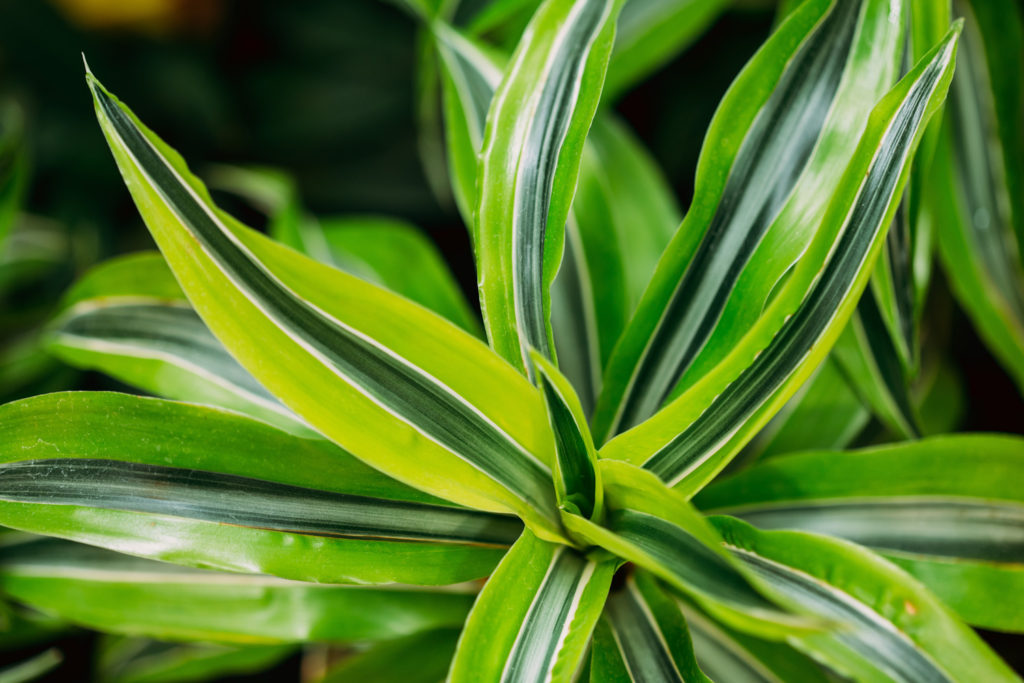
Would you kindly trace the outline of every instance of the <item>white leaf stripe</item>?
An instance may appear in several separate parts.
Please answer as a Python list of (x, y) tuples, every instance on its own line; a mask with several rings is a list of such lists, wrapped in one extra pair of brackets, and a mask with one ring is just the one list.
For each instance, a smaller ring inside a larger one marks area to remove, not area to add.
[(503, 74), (491, 61), (459, 33), (440, 23), (435, 23), (433, 29), (438, 39), (439, 53), (444, 60), (458, 92), (469, 128), (470, 137), (474, 149), (478, 151), (482, 148), (484, 129), (487, 115), (494, 92), (500, 83)]
[(270, 273), (228, 229), (164, 159), (123, 110), (95, 81), (90, 80), (98, 105), (128, 153), (166, 203), (217, 266), (258, 309), (329, 370), (361, 392), (367, 398), (496, 481), (539, 510), (550, 510), (553, 496), (548, 468), (496, 425), (441, 381), (301, 298)]
[(582, 596), (594, 574), (596, 563), (588, 561), (568, 548), (560, 547), (555, 551), (545, 576), (536, 593), (510, 652), (500, 680), (504, 683), (527, 683), (549, 681), (563, 644), (568, 636)]
[(848, 628), (836, 631), (836, 638), (896, 681), (903, 683), (953, 683), (953, 679), (925, 652), (891, 622), (865, 604), (838, 588), (798, 570), (743, 549), (733, 548), (733, 553), (761, 578), (770, 584), (773, 588), (817, 615), (839, 621)]
[(956, 42), (950, 39), (913, 85), (885, 132), (825, 266), (801, 305), (753, 362), (693, 423), (650, 457), (643, 465), (673, 486), (701, 464), (777, 391), (808, 356), (829, 327), (863, 266), (896, 190), (911, 148), (911, 143), (924, 117), (927, 106), (952, 56)]
[(736, 516), (762, 529), (793, 529), (827, 534), (876, 548), (922, 555), (975, 560), (996, 563), (1024, 563), (1024, 505), (1014, 505), (1009, 502), (937, 496), (859, 497), (784, 501), (763, 505), (751, 505), (714, 512)]
[(53, 342), (58, 345), (112, 355), (159, 360), (181, 368), (265, 408), (296, 420), (302, 421), (281, 404), (254, 379), (224, 348), (208, 329), (193, 309), (186, 304), (143, 298), (116, 298), (82, 301), (57, 320), (53, 328)]
[(659, 409), (710, 336), (745, 265), (785, 204), (815, 149), (841, 83), (863, 4), (861, 0), (840, 0), (809, 36), (791, 61), (775, 89), (746, 134), (734, 162), (714, 216), (690, 264), (675, 287), (633, 370), (616, 412), (609, 436), (639, 424)]
[(666, 641), (660, 625), (633, 581), (629, 581), (625, 589), (614, 593), (609, 597), (605, 610), (612, 632), (625, 664), (633, 680), (642, 682), (651, 681), (684, 681)]
[(180, 517), (254, 528), (327, 537), (421, 541), (510, 547), (523, 529), (517, 518), (465, 509), (323, 491), (224, 473), (110, 460), (78, 458), (56, 458), (0, 464), (0, 500), (34, 504), (83, 506)]
[(584, 0), (575, 3), (553, 46), (529, 120), (518, 158), (512, 219), (512, 289), (515, 318), (524, 365), (529, 368), (528, 350), (535, 347), (546, 357), (552, 357), (547, 331), (548, 323), (543, 294), (545, 237), (556, 169), (561, 149), (568, 132), (581, 86), (582, 77), (591, 46), (607, 20), (613, 4), (608, 0)]

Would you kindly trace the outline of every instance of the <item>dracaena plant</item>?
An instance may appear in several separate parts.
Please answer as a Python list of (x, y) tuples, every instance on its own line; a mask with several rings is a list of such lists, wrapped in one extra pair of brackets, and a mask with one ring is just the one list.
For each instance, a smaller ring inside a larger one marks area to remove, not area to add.
[[(101, 630), (181, 640), (372, 643), (331, 675), (341, 680), (557, 681), (827, 680), (825, 669), (866, 681), (1017, 680), (966, 623), (1015, 632), (1024, 629), (1020, 561), (1024, 444), (1010, 436), (945, 437), (850, 453), (824, 451), (772, 459), (715, 482), (780, 410), (814, 407), (796, 393), (806, 381), (827, 397), (858, 362), (874, 370), (863, 402), (899, 434), (917, 432), (905, 387), (919, 356), (913, 249), (921, 249), (918, 174), (939, 143), (935, 124), (953, 76), (961, 30), (941, 1), (809, 0), (793, 10), (741, 72), (714, 115), (698, 168), (694, 201), (682, 221), (652, 160), (600, 101), (607, 73), (613, 94), (661, 59), (659, 20), (620, 0), (548, 0), (537, 7), (510, 57), (445, 21), (445, 9), (413, 3), (442, 92), (450, 184), (473, 240), (483, 316), (481, 326), (428, 242), (401, 222), (360, 218), (316, 221), (304, 213), (286, 177), (259, 169), (217, 169), (212, 182), (268, 208), (272, 240), (222, 212), (182, 159), (88, 72), (99, 125), (160, 253), (132, 255), (100, 266), (75, 285), (50, 329), (50, 349), (72, 365), (99, 369), (162, 398), (82, 392), (43, 395), (0, 407), (0, 523), (34, 535), (4, 535), (0, 587), (12, 598)], [(836, 424), (806, 424), (841, 445), (857, 410), (840, 409)], [(722, 3), (698, 3), (691, 25), (707, 21)], [(828, 355), (842, 334), (852, 334), (846, 354)], [(615, 43), (617, 21), (634, 39)]]

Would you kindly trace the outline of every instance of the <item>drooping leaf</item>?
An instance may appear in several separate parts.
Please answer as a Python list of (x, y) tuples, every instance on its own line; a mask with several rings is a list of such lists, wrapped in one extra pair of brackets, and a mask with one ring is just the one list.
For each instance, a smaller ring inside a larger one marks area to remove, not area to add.
[(383, 476), (327, 441), (292, 436), (260, 422), (213, 408), (109, 393), (71, 392), (31, 398), (0, 407), (0, 523), (13, 528), (76, 540), (122, 552), (187, 565), (247, 572), (257, 571), (293, 579), (328, 582), (445, 584), (479, 577), (488, 573), (522, 528), (515, 518), (450, 506)]
[[(671, 681), (705, 683), (709, 681), (697, 664), (686, 621), (675, 601), (660, 588), (654, 578), (647, 574), (640, 573), (628, 579), (624, 587), (610, 595), (604, 614), (612, 639), (595, 639), (595, 649), (617, 648), (618, 653), (595, 654), (592, 664), (592, 681)], [(621, 666), (608, 666), (605, 662), (621, 662)]]
[(504, 358), (524, 372), (528, 365), (527, 351), (534, 347), (547, 357), (554, 358), (550, 318), (550, 286), (562, 257), (564, 230), (578, 176), (583, 143), (597, 107), (614, 35), (615, 22), (623, 0), (547, 0), (535, 13), (490, 104), (478, 174), (479, 195), (476, 213), (478, 276), (484, 320), (492, 346)]
[(955, 14), (966, 17), (963, 48), (951, 91), (943, 135), (936, 152), (927, 199), (937, 227), (937, 244), (952, 290), (989, 348), (1020, 386), (1024, 388), (1024, 272), (1022, 268), (1024, 229), (1024, 169), (1019, 128), (1023, 110), (1021, 64), (1024, 54), (1020, 9), (1013, 2), (954, 3)]
[(543, 536), (560, 539), (549, 465), (551, 444), (541, 399), (525, 379), (472, 336), (417, 305), (335, 269), (315, 262), (246, 228), (215, 208), (201, 183), (189, 173), (181, 159), (148, 130), (89, 74), (100, 124), (142, 215), (196, 311), (230, 352), (257, 380), (321, 433), (389, 475), (458, 503), (494, 511), (515, 511)]
[(186, 643), (166, 642), (134, 637), (110, 636), (101, 642), (97, 658), (96, 670), (99, 683), (196, 683), (230, 676), (258, 672), (276, 664), (296, 650), (294, 646), (278, 645), (240, 646), (208, 643)]
[(607, 369), (594, 421), (595, 436), (600, 443), (650, 417), (668, 400), (724, 364), (727, 354), (778, 298), (773, 292), (787, 284), (787, 276), (817, 234), (828, 230), (819, 226), (875, 103), (894, 84), (903, 40), (901, 7), (878, 0), (804, 2), (768, 40), (733, 83), (712, 122), (697, 171), (695, 199), (659, 266)]
[[(941, 104), (952, 73), (959, 28), (955, 25), (943, 40), (876, 107), (853, 160), (847, 168), (812, 243), (760, 317), (728, 354), (721, 364), (647, 422), (613, 440), (601, 449), (600, 455), (640, 463), (667, 482), (691, 495), (709, 481), (806, 380), (837, 338), (864, 287), (907, 178), (910, 161), (924, 124)], [(800, 18), (802, 9), (785, 24)]]
[(460, 640), (448, 679), (453, 683), (484, 680), (508, 682), (573, 681), (582, 664), (592, 630), (599, 617), (618, 561), (589, 559), (571, 548), (541, 541), (527, 530), (503, 559), (477, 598)]
[(797, 529), (833, 535), (875, 548), (919, 578), (968, 622), (990, 629), (1024, 631), (1024, 549), (1024, 494), (1018, 485), (1024, 476), (1024, 440), (998, 436), (966, 435), (942, 437), (854, 452), (814, 452), (777, 458), (711, 486), (695, 498), (698, 505), (712, 512), (735, 515), (759, 527)]
[(441, 629), (374, 644), (368, 649), (345, 659), (340, 665), (331, 669), (319, 683), (348, 683), (354, 681), (364, 681), (376, 683), (435, 683), (444, 679), (449, 667), (460, 633), (458, 629)]
[(289, 581), (263, 575), (237, 574), (187, 568), (146, 560), (71, 542), (44, 538), (30, 538), (20, 543), (5, 545), (0, 556), (0, 589), (11, 598), (80, 625), (107, 632), (182, 640), (252, 643), (323, 641), (347, 642), (390, 638), (438, 628), (458, 626), (466, 616), (474, 596), (470, 590), (433, 590), (409, 586), (337, 586)]
[(791, 636), (788, 641), (846, 676), (865, 681), (898, 681), (902, 682), (978, 680), (995, 681), (1020, 681), (971, 629), (962, 623), (920, 583), (891, 563), (855, 544), (803, 532), (783, 531), (763, 532), (733, 517), (710, 517), (738, 558), (783, 600), (796, 609), (833, 621), (837, 625), (830, 631)]

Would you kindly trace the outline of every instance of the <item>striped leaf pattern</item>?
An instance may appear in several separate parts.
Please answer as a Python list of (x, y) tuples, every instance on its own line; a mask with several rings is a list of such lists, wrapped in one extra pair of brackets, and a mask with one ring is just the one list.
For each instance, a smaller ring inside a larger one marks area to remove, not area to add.
[(924, 124), (942, 102), (953, 70), (959, 27), (952, 28), (945, 38), (878, 106), (811, 246), (764, 314), (729, 355), (745, 368), (727, 384), (728, 361), (645, 423), (601, 448), (601, 456), (638, 461), (672, 486), (680, 485), (689, 496), (710, 480), (796, 390), (835, 341), (865, 285), (905, 183), (910, 162)]
[[(193, 566), (263, 572), (287, 578), (325, 582), (404, 583), (447, 583), (484, 576), (521, 532), (521, 523), (512, 517), (453, 507), (386, 478), (328, 442), (292, 436), (259, 422), (212, 408), (116, 394), (73, 392), (26, 399), (0, 407), (0, 523), (14, 528), (68, 538), (131, 554)], [(308, 552), (317, 552), (318, 562), (309, 563)]]
[(875, 103), (894, 82), (904, 35), (898, 5), (870, 0), (848, 2), (807, 2), (760, 49), (732, 86), (711, 125), (704, 149), (710, 150), (699, 163), (694, 203), (659, 267), (609, 365), (595, 419), (595, 435), (603, 441), (647, 419), (667, 401), (716, 366), (760, 314), (783, 277), (808, 247)]
[(238, 224), (213, 206), (203, 186), (189, 173), (177, 156), (148, 131), (90, 75), (97, 113), (106, 137), (150, 230), (200, 316), (240, 363), (285, 404), (325, 435), (388, 474), (452, 501), (494, 511), (514, 511), (549, 538), (559, 538), (550, 468), (550, 439), (539, 397), (523, 378), (474, 338), (431, 313), (385, 291), (284, 248)]
[(507, 682), (573, 681), (581, 667), (592, 631), (599, 618), (618, 560), (594, 561), (568, 547), (547, 543), (535, 537), (527, 530), (504, 558), (479, 595), (462, 634), (448, 680), (453, 682), (488, 680)]
[(838, 624), (830, 632), (793, 637), (788, 640), (844, 675), (858, 680), (911, 682), (972, 680), (1011, 681), (1019, 680), (973, 631), (956, 619), (930, 592), (901, 570), (859, 546), (821, 536), (797, 532), (763, 532), (730, 517), (712, 517), (734, 554), (780, 599), (795, 608)]
[(449, 590), (432, 591), (408, 586), (375, 587), (315, 585), (259, 575), (237, 574), (185, 568), (55, 539), (26, 537), (0, 546), (0, 589), (13, 599), (81, 625), (110, 632), (174, 639), (232, 642), (303, 642), (311, 640), (346, 642), (392, 638), (461, 624), (475, 596), (469, 591)]
[(843, 538), (875, 548), (920, 579), (970, 623), (999, 630), (1024, 631), (1024, 604), (1018, 599), (1024, 579), (1020, 567), (1024, 559), (1024, 498), (1015, 483), (1024, 475), (1024, 442), (1016, 438), (979, 435), (930, 438), (913, 444), (902, 444), (849, 453), (821, 452), (780, 457), (710, 487), (697, 496), (696, 503), (711, 512), (735, 515), (761, 528), (805, 530)]
[(479, 169), (480, 192), (476, 214), (478, 274), (485, 324), (491, 344), (500, 355), (525, 372), (528, 366), (528, 349), (535, 348), (550, 359), (555, 354), (551, 337), (549, 288), (562, 256), (564, 229), (578, 175), (582, 144), (597, 108), (621, 0), (547, 0), (536, 12), (490, 105)]

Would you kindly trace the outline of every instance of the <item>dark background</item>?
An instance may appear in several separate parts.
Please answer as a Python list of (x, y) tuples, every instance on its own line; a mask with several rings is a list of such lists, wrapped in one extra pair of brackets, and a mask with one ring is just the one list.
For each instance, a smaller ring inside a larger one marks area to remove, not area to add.
[[(98, 130), (83, 75), (82, 52), (96, 75), (199, 172), (214, 162), (279, 166), (296, 176), (306, 207), (316, 214), (373, 213), (404, 217), (427, 231), (447, 256), (471, 302), (477, 301), (468, 239), (450, 197), (432, 192), (418, 152), (414, 70), (416, 51), (414, 23), (395, 6), (376, 0), (237, 1), (179, 0), (168, 15), (154, 22), (118, 25), (109, 18), (76, 14), (60, 3), (37, 0), (0, 0), (0, 99), (16, 100), (26, 112), (33, 172), (26, 210), (58, 221), (72, 236), (77, 250), (74, 271), (109, 255), (153, 247)], [(736, 73), (769, 33), (774, 18), (770, 1), (727, 12), (697, 43), (626, 96), (615, 106), (643, 139), (668, 176), (683, 208), (689, 203), (695, 164), (704, 132), (717, 103)], [(1024, 433), (1024, 405), (1011, 382), (979, 342), (963, 313), (953, 308), (948, 343), (968, 396), (962, 429)], [(82, 680), (92, 666), (93, 635), (81, 631), (60, 641), (66, 662), (45, 680)], [(257, 681), (296, 680), (300, 663), (297, 657), (262, 675), (230, 679)], [(1024, 662), (1020, 638), (988, 635), (1010, 661), (1020, 668)], [(88, 373), (74, 380), (82, 388), (111, 387), (110, 381)], [(263, 217), (243, 206), (231, 207), (257, 228)], [(0, 652), (0, 664), (17, 660), (32, 651)], [(949, 301), (941, 275), (935, 287), (939, 302)], [(76, 274), (68, 271), (53, 286), (59, 289)]]

